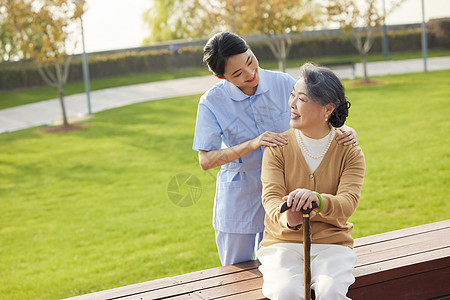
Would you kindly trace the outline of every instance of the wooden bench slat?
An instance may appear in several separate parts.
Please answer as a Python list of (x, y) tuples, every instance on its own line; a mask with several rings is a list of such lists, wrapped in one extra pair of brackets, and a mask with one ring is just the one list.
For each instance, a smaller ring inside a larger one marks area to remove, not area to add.
[(101, 300), (119, 297), (123, 295), (127, 295), (134, 294), (138, 291), (146, 291), (157, 290), (167, 286), (178, 284), (169, 277), (166, 278), (163, 278), (151, 281), (144, 282), (111, 289), (73, 297), (70, 298), (70, 300), (87, 300), (85, 299), (94, 300)]
[(218, 298), (216, 299), (225, 300), (237, 300), (248, 299), (257, 300), (268, 299), (263, 296), (260, 286), (256, 290), (246, 291), (241, 293)]
[[(195, 292), (193, 293), (185, 294), (177, 296), (171, 297), (166, 297), (162, 299), (179, 300), (204, 300), (204, 298), (200, 296), (196, 293)], [(144, 297), (140, 294), (138, 295), (131, 296), (125, 297), (115, 298), (113, 299), (122, 300), (141, 300), (150, 299), (155, 300), (155, 299)]]
[(450, 228), (443, 229), (426, 233), (422, 233), (417, 235), (410, 235), (386, 242), (383, 241), (378, 243), (355, 248), (355, 252), (357, 253), (357, 265), (361, 265), (369, 263), (374, 263), (378, 261), (384, 261), (404, 256), (409, 256), (424, 252), (428, 252), (445, 247), (450, 247)]
[(208, 278), (212, 278), (225, 275), (237, 273), (247, 271), (252, 271), (258, 267), (258, 265), (254, 265), (254, 261), (248, 261), (239, 264), (223, 266), (190, 273), (185, 274), (172, 277), (176, 282), (180, 284), (195, 281), (202, 279)]
[(140, 294), (140, 297), (145, 297), (151, 299), (157, 299), (165, 297), (169, 297), (201, 291), (232, 284), (238, 282), (246, 282), (253, 279), (261, 277), (261, 275), (258, 270), (247, 270), (204, 279), (193, 281), (173, 286), (163, 288), (143, 293)]
[(391, 261), (380, 262), (378, 263), (355, 267), (354, 274), (357, 279), (356, 286), (373, 284), (377, 282), (386, 281), (399, 276), (405, 276), (409, 274), (413, 274), (428, 271), (436, 270), (450, 265), (450, 249), (448, 248), (436, 250), (431, 253), (423, 253), (411, 256), (408, 256), (396, 259), (395, 262)]
[[(242, 280), (215, 286), (211, 285), (195, 291), (187, 293), (183, 293), (176, 295), (165, 294), (161, 295), (157, 295), (150, 293), (142, 293), (119, 298), (121, 299), (126, 300), (149, 300), (168, 299), (172, 300), (185, 299), (219, 299), (231, 297), (235, 298), (244, 293), (250, 292), (259, 291), (258, 295), (264, 299), (264, 298), (261, 292), (262, 278), (260, 275), (260, 277), (246, 280)], [(245, 299), (241, 297), (240, 299)]]
[(242, 293), (242, 291), (248, 291), (257, 289), (261, 289), (263, 281), (262, 276), (257, 278), (251, 279), (246, 281), (242, 281), (214, 288), (206, 289), (197, 293), (205, 299), (219, 299), (225, 297), (231, 296), (236, 297), (237, 294)]
[(449, 220), (445, 220), (433, 223), (416, 226), (397, 230), (359, 238), (355, 239), (355, 243), (354, 247), (357, 248), (365, 245), (372, 244), (394, 240), (400, 237), (405, 237), (411, 235), (415, 235), (432, 231), (434, 231), (450, 227), (450, 218)]

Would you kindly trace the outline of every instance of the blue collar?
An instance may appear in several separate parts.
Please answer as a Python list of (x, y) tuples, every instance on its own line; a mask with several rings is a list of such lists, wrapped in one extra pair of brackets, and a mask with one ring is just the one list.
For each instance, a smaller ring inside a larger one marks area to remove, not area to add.
[[(227, 92), (232, 100), (238, 101), (242, 101), (247, 99), (251, 96), (249, 96), (244, 93), (236, 86), (231, 83), (228, 80), (224, 80), (224, 87)], [(269, 90), (269, 85), (266, 81), (265, 70), (259, 67), (258, 66), (259, 78), (259, 83), (257, 87), (257, 89), (254, 95), (254, 96), (265, 93)]]

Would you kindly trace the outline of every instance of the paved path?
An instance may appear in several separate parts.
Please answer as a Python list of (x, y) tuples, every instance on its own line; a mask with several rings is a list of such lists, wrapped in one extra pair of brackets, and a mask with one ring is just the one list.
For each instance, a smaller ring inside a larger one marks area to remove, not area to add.
[[(219, 80), (212, 76), (202, 76), (189, 78), (162, 81), (107, 89), (99, 90), (91, 92), (91, 109), (93, 113), (134, 103), (202, 93)], [(42, 125), (50, 125), (61, 122), (62, 113), (58, 98), (7, 109), (0, 110), (0, 133), (15, 131)], [(368, 63), (368, 76), (418, 72), (423, 72), (423, 59), (411, 59), (413, 60), (377, 62)], [(70, 122), (75, 122), (86, 117), (88, 111), (85, 93), (65, 97), (66, 111)], [(427, 67), (429, 71), (446, 69), (450, 69), (450, 57), (427, 58)], [(340, 78), (351, 78), (352, 74), (351, 69), (336, 69), (335, 71)], [(356, 64), (356, 77), (362, 77), (362, 64)], [(298, 68), (286, 70), (296, 79), (299, 75)]]

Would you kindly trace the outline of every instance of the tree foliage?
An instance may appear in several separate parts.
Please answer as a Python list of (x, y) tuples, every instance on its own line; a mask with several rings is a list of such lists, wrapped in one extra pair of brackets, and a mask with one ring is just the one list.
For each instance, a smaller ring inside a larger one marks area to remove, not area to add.
[(382, 1), (376, 0), (368, 0), (364, 1), (354, 0), (329, 0), (327, 5), (325, 7), (329, 21), (336, 22), (339, 24), (344, 33), (349, 36), (353, 44), (360, 54), (362, 59), (364, 80), (369, 81), (367, 70), (367, 64), (366, 57), (373, 44), (374, 38), (374, 34), (380, 27), (383, 23), (387, 15), (397, 8), (404, 0), (399, 0), (391, 1), (390, 6), (386, 11), (382, 6)]
[[(154, 0), (153, 5), (150, 9), (144, 12), (143, 17), (145, 23), (150, 32), (149, 36), (144, 39), (143, 43), (155, 42), (189, 38), (198, 38), (203, 37), (206, 33), (207, 29), (210, 25), (208, 16), (202, 6), (202, 0)], [(205, 3), (209, 5), (207, 0)]]
[(258, 1), (242, 0), (224, 0), (220, 1), (202, 0), (154, 0), (154, 6), (144, 13), (144, 19), (150, 30), (150, 35), (143, 43), (176, 39), (208, 37), (217, 32), (224, 31), (230, 31), (244, 36), (252, 34), (263, 34), (268, 36), (267, 43), (275, 56), (279, 61), (280, 69), (284, 71), (285, 67), (285, 61), (291, 45), (290, 34), (302, 32), (306, 27), (314, 25), (314, 17), (319, 11), (313, 4), (313, 0), (262, 0)]
[(3, 0), (1, 0), (0, 5), (0, 62), (7, 61), (11, 60), (19, 55), (19, 41), (17, 41), (17, 35), (12, 31), (8, 29), (9, 25), (8, 15), (6, 12), (6, 8), (3, 4)]
[(66, 46), (69, 41), (70, 29), (73, 24), (80, 18), (84, 11), (84, 1), (58, 0), (0, 0), (0, 10), (2, 13), (1, 22), (2, 30), (2, 46), (3, 56), (11, 56), (12, 53), (22, 59), (30, 60), (36, 63), (40, 74), (47, 84), (57, 89), (63, 114), (64, 125), (68, 124), (63, 100), (64, 92), (64, 85), (66, 84), (72, 55), (68, 55)]
[(315, 24), (318, 14), (318, 10), (313, 1), (305, 0), (301, 1), (297, 0), (264, 0), (253, 2), (248, 1), (249, 8), (248, 11), (254, 14), (250, 20), (246, 19), (246, 14), (239, 15), (248, 26), (244, 28), (246, 33), (266, 34), (269, 38), (266, 42), (279, 63), (279, 69), (285, 72), (285, 62), (291, 48), (292, 42), (290, 34), (303, 32), (306, 28), (311, 27)]

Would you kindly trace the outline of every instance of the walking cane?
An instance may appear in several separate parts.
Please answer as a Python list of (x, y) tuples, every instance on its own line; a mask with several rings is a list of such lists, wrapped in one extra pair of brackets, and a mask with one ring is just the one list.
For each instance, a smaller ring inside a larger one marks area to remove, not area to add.
[[(311, 242), (310, 235), (310, 212), (314, 209), (318, 207), (318, 205), (316, 202), (312, 202), (312, 207), (305, 210), (302, 207), (301, 211), (303, 214), (303, 237), (304, 259), (304, 286), (305, 286), (304, 290), (305, 300), (311, 300), (311, 278), (310, 255)], [(287, 202), (284, 202), (281, 207), (280, 212), (282, 213), (291, 208), (292, 207), (288, 207)]]

